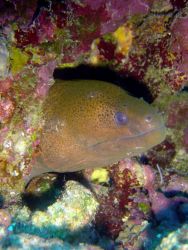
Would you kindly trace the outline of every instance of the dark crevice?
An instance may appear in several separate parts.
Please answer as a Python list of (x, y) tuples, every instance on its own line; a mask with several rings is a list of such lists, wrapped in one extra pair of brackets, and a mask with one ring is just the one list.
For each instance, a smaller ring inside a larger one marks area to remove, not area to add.
[[(46, 210), (48, 206), (52, 205), (62, 193), (65, 188), (65, 185), (67, 181), (73, 180), (78, 182), (85, 187), (95, 194), (93, 190), (91, 185), (81, 172), (73, 172), (69, 173), (56, 173), (57, 175), (56, 181), (51, 185), (50, 189), (38, 195), (28, 192), (27, 193), (27, 188), (30, 183), (30, 181), (26, 187), (26, 191), (22, 196), (23, 203), (27, 205), (31, 211), (35, 211), (37, 210), (44, 211)], [(42, 177), (47, 175), (48, 174), (44, 174), (37, 178), (42, 178)]]
[(114, 71), (106, 67), (96, 67), (85, 65), (80, 65), (80, 66), (73, 68), (62, 68), (64, 69), (59, 68), (55, 69), (54, 73), (54, 77), (55, 79), (68, 80), (85, 79), (92, 80), (98, 80), (103, 81), (110, 82), (120, 87), (129, 92), (129, 94), (138, 98), (142, 98), (150, 104), (153, 100), (152, 96), (150, 92), (144, 83), (139, 81), (132, 77), (126, 76), (128, 77), (122, 77), (119, 75)]

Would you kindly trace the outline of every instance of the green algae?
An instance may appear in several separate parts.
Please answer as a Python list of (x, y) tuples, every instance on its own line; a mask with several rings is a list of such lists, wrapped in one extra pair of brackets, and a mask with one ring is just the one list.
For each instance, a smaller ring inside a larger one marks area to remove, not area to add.
[(142, 212), (147, 214), (151, 209), (149, 204), (141, 202), (142, 203), (138, 203), (138, 206), (139, 208)]
[(22, 69), (23, 71), (24, 65), (25, 67), (29, 59), (29, 55), (20, 49), (15, 47), (11, 47), (10, 52), (11, 67), (11, 71), (13, 75), (20, 72)]

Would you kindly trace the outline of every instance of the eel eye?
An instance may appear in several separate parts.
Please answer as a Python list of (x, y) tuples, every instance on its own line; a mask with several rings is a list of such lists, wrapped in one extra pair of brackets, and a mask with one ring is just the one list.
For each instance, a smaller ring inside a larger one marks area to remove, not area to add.
[(115, 116), (115, 120), (117, 125), (123, 125), (127, 124), (128, 120), (127, 116), (122, 112), (116, 112)]

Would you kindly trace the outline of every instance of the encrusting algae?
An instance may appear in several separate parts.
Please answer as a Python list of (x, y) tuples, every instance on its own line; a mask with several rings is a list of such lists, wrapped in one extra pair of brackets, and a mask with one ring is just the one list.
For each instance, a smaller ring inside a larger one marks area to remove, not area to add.
[(80, 170), (85, 168), (94, 167), (106, 166), (114, 163), (125, 157), (130, 157), (144, 152), (163, 141), (165, 137), (165, 128), (163, 120), (160, 114), (150, 105), (143, 100), (130, 96), (126, 91), (115, 85), (106, 82), (91, 80), (85, 80), (65, 81), (57, 80), (51, 88), (43, 106), (44, 120), (44, 127), (41, 137), (40, 146), (41, 152), (34, 163), (33, 172), (30, 178), (39, 174), (52, 171), (63, 172), (71, 172)]

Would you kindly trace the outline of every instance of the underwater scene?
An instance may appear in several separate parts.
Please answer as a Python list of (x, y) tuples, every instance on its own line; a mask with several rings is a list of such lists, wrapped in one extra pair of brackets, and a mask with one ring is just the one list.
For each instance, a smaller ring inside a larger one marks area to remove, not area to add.
[(0, 249), (5, 250), (183, 250), (188, 250), (188, 0), (6, 0), (0, 0)]

